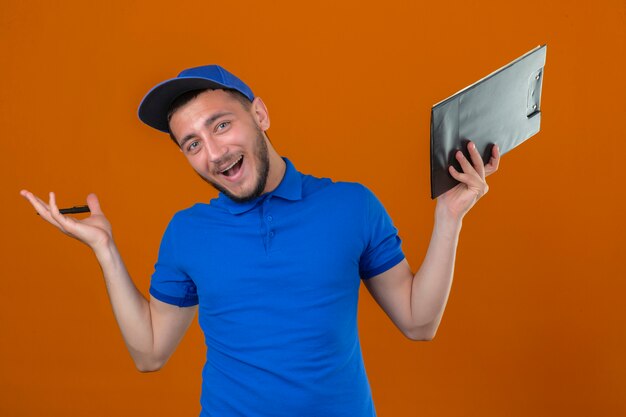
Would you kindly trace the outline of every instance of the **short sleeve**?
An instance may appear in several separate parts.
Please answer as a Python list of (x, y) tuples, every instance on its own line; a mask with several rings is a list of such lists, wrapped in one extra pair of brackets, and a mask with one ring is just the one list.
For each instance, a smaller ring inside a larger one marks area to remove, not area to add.
[(177, 241), (177, 228), (176, 217), (174, 217), (168, 226), (163, 236), (159, 251), (158, 260), (155, 266), (155, 270), (151, 279), (150, 294), (157, 299), (163, 302), (181, 307), (186, 307), (198, 304), (197, 288), (191, 278), (182, 270), (178, 261), (177, 250), (177, 243), (180, 248), (181, 242)]
[(364, 226), (367, 245), (360, 259), (359, 266), (360, 275), (362, 279), (367, 279), (384, 272), (401, 262), (405, 257), (401, 248), (401, 240), (396, 229), (393, 224), (391, 219), (382, 204), (374, 194), (366, 188), (366, 223)]

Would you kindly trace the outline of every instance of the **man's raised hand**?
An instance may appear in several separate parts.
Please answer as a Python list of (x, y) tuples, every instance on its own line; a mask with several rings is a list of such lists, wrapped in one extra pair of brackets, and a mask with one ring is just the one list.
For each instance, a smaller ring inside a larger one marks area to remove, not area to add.
[(112, 232), (111, 225), (102, 212), (97, 196), (94, 194), (89, 194), (86, 199), (91, 213), (89, 217), (80, 220), (60, 213), (56, 203), (55, 193), (50, 192), (49, 200), (48, 204), (27, 190), (23, 190), (19, 193), (29, 201), (40, 216), (40, 217), (56, 227), (64, 233), (88, 245), (93, 249), (106, 245), (112, 240)]
[(487, 193), (489, 188), (486, 181), (486, 176), (496, 172), (499, 166), (500, 158), (499, 148), (496, 146), (492, 146), (492, 155), (489, 160), (488, 164), (484, 165), (481, 157), (474, 143), (470, 142), (468, 146), (471, 162), (467, 159), (461, 151), (457, 151), (455, 156), (463, 171), (459, 172), (450, 164), (449, 171), (452, 177), (460, 183), (440, 196), (437, 200), (438, 205), (446, 213), (459, 220), (460, 220), (483, 195)]

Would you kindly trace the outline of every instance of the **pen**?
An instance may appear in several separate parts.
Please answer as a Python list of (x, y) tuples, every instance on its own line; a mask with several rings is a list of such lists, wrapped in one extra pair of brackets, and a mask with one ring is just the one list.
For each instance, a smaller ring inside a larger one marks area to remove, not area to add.
[[(62, 214), (70, 214), (83, 213), (90, 212), (90, 208), (86, 205), (82, 205), (84, 206), (76, 206), (69, 208), (63, 208), (58, 211)], [(39, 215), (39, 213), (36, 214)]]

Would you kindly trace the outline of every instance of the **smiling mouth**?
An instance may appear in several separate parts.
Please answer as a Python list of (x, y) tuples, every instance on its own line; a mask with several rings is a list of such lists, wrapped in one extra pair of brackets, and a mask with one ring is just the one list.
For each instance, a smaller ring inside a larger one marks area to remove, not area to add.
[(242, 154), (239, 158), (230, 165), (220, 172), (220, 174), (221, 174), (228, 177), (232, 176), (238, 173), (242, 165), (243, 160), (243, 156)]

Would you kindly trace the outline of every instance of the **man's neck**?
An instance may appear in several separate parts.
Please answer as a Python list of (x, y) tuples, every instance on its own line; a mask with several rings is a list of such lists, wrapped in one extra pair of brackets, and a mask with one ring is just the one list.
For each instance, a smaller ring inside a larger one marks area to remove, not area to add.
[(263, 193), (268, 193), (274, 191), (278, 186), (281, 182), (285, 174), (286, 170), (286, 164), (284, 160), (272, 149), (270, 152), (270, 159), (269, 164), (270, 166), (265, 189), (264, 189)]

